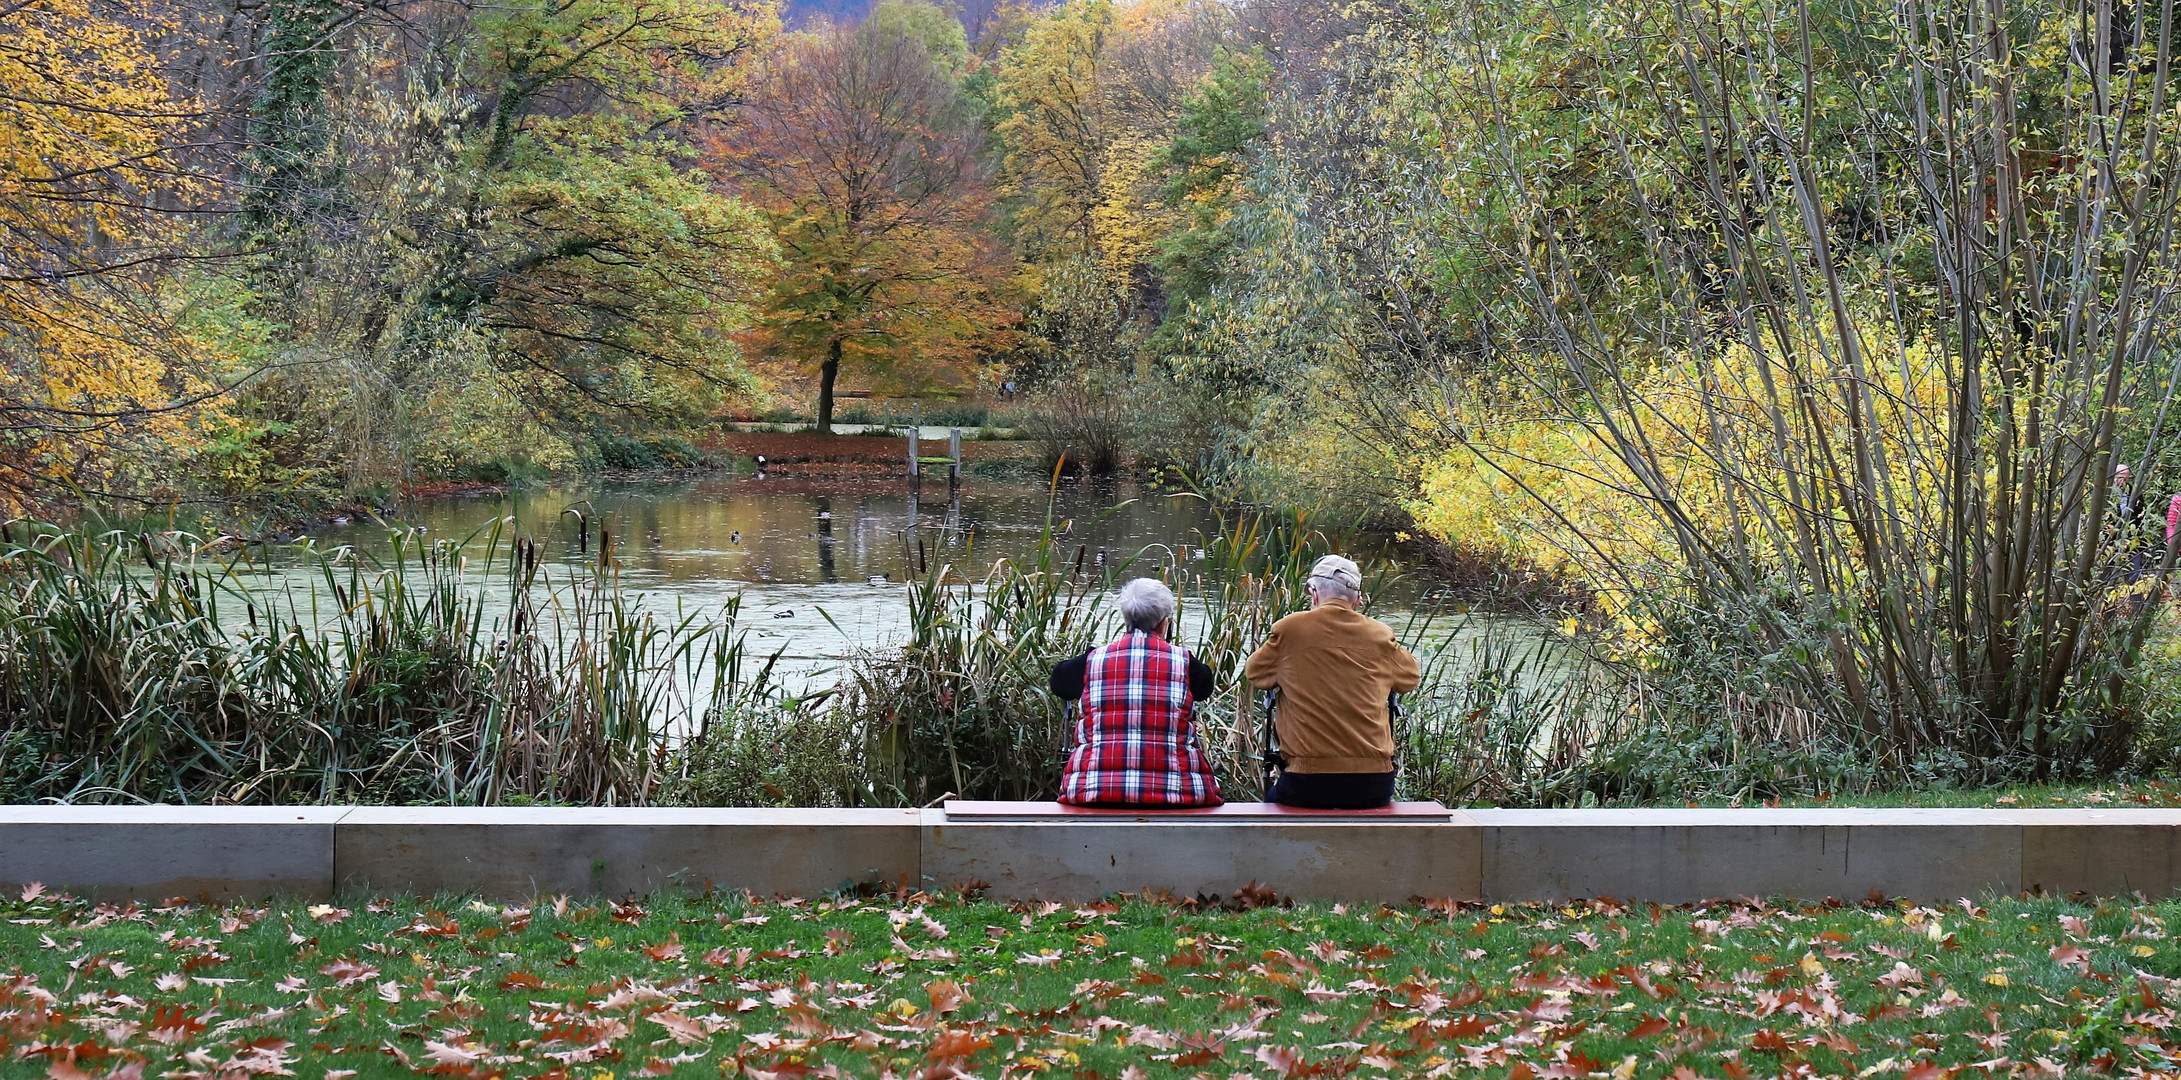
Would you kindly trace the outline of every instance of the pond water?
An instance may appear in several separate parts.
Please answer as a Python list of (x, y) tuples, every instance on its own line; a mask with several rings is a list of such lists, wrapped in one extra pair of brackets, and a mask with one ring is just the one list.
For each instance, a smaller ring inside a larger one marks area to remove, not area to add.
[[(710, 475), (658, 481), (607, 481), (416, 503), (385, 519), (328, 523), (307, 535), (322, 550), (343, 546), (383, 559), (393, 548), (388, 528), (419, 529), (429, 539), (462, 541), (482, 555), (485, 531), (496, 519), (512, 522), (502, 533), (540, 539), (543, 557), (559, 565), (559, 582), (584, 575), (604, 537), (611, 535), (624, 589), (654, 611), (714, 616), (737, 595), (753, 651), (780, 655), (779, 674), (790, 687), (828, 683), (841, 658), (900, 639), (908, 628), (904, 581), (927, 559), (978, 577), (998, 559), (1030, 554), (1048, 525), (1062, 538), (1071, 561), (1079, 549), (1085, 566), (1117, 568), (1134, 557), (1164, 563), (1174, 548), (1195, 548), (1220, 532), (1220, 516), (1200, 498), (1143, 491), (1125, 483), (1076, 482), (1057, 487), (974, 479), (950, 496), (943, 480), (913, 495), (905, 482)], [(1429, 581), (1400, 575), (1387, 587), (1374, 614), (1390, 619), (1428, 605)], [(1364, 553), (1374, 569), (1398, 569), (1384, 553)], [(274, 578), (285, 572), (275, 548)]]

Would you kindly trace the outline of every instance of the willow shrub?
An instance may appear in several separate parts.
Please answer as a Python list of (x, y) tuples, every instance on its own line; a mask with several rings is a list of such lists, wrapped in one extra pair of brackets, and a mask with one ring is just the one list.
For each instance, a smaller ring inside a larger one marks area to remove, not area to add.
[[(1743, 709), (1764, 726), (1809, 727), (1812, 743), (1844, 746), (1890, 785), (1945, 771), (1970, 779), (2125, 769), (2147, 713), (2140, 651), (2173, 560), (2155, 531), (2115, 520), (2122, 494), (2165, 502), (2181, 260), (2170, 174), (2181, 165), (2181, 125), (2172, 95), (2174, 5), (2065, 0), (1998, 6), (1967, 0), (1757, 0), (1724, 6), (1462, 0), (1437, 6), (1416, 96), (1444, 124), (1432, 137), (1450, 162), (1448, 216), (1477, 282), (1498, 283), (1485, 348), (1508, 386), (1458, 406), (1459, 451), (1438, 463), (1422, 511), (1442, 528), (1551, 550), (1600, 597), (1624, 643), (1686, 709)], [(2132, 492), (2112, 482), (2121, 462), (2137, 467)], [(1480, 510), (1473, 494), (1489, 486), (1500, 505)]]

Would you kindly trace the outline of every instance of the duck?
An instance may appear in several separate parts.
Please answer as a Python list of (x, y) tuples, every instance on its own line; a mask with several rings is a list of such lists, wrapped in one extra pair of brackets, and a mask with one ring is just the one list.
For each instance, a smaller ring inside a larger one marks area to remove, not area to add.
[(782, 609), (773, 613), (773, 618), (778, 619), (786, 619), (794, 617), (795, 613), (793, 609)]
[(882, 585), (891, 583), (890, 575), (884, 574), (872, 575), (867, 578), (867, 585)]
[(734, 545), (740, 545), (742, 541), (740, 532), (737, 530), (731, 533), (730, 543)]

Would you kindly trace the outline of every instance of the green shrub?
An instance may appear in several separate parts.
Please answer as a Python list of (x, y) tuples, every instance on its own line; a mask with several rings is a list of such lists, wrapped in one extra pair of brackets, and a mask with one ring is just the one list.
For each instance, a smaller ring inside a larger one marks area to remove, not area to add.
[(597, 453), (602, 466), (609, 469), (628, 470), (681, 469), (704, 467), (714, 463), (712, 457), (683, 439), (670, 436), (657, 436), (645, 438), (608, 435), (597, 438)]
[(480, 483), (524, 486), (542, 483), (551, 476), (547, 469), (526, 459), (517, 457), (498, 457), (488, 460), (468, 463), (457, 470), (457, 478)]
[(952, 403), (926, 409), (920, 422), (927, 426), (974, 428), (982, 426), (988, 422), (991, 412), (988, 406), (963, 403)]
[(865, 768), (867, 756), (863, 731), (848, 715), (837, 710), (808, 708), (796, 703), (770, 703), (739, 711), (712, 724), (676, 751), (657, 797), (658, 804), (676, 806), (851, 806), (867, 804), (872, 798)]

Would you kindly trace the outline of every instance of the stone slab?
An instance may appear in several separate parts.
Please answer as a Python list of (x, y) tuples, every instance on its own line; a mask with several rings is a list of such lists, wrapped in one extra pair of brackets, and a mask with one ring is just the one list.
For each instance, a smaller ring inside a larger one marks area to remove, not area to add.
[(1374, 821), (1387, 819), (1444, 822), (1451, 821), (1451, 811), (1436, 801), (1399, 802), (1383, 807), (1355, 810), (1314, 809), (1259, 802), (1228, 802), (1216, 807), (1132, 807), (1078, 806), (1049, 801), (1004, 802), (1000, 801), (947, 800), (942, 807), (949, 822), (1000, 820), (1111, 819), (1141, 821), (1213, 820), (1225, 822), (1249, 820), (1292, 821)]
[(356, 808), (343, 820), (334, 837), (335, 882), (341, 891), (479, 893), (492, 898), (520, 899), (544, 894), (640, 895), (664, 889), (741, 891), (765, 895), (812, 895), (854, 886), (893, 886), (919, 877), (919, 810), (542, 808), (489, 808)]
[(2173, 896), (2181, 885), (2181, 810), (2140, 808), (2108, 809), (2024, 810), (2011, 812), (2022, 828), (2022, 889), (2066, 896), (2079, 892), (2098, 896), (2142, 894), (2154, 898)]
[(1937, 809), (1657, 810), (1469, 811), (1481, 830), (1482, 890), (1487, 900), (1521, 901), (1600, 897), (1675, 903), (1744, 896), (1861, 899), (1874, 892), (1930, 902), (2022, 888), (2022, 829), (2006, 812)]
[(333, 829), (348, 807), (70, 806), (0, 805), (0, 888), (13, 892), (34, 881), (78, 895), (103, 899), (160, 900), (175, 897), (216, 900), (258, 899), (277, 894), (323, 900), (333, 891)]
[(1447, 811), (1447, 822), (1395, 818), (1174, 816), (1127, 812), (1028, 820), (953, 817), (944, 810), (144, 807), (0, 806), (0, 889), (35, 883), (101, 898), (326, 898), (341, 890), (477, 893), (516, 900), (543, 893), (620, 895), (681, 887), (809, 895), (855, 884), (917, 883), (938, 888), (983, 881), (1001, 898), (1079, 900), (1155, 887), (1184, 895), (1229, 894), (1253, 881), (1297, 899), (1401, 902), (1415, 896), (1500, 900), (1558, 900), (1589, 895), (1675, 903), (1738, 895), (1861, 898), (1872, 891), (1933, 902), (1994, 892), (2166, 896), (2181, 893), (2181, 809), (1921, 810), (1916, 809)]
[(1357, 823), (1133, 819), (961, 822), (927, 810), (923, 832), (923, 881), (930, 889), (982, 885), (997, 899), (1078, 902), (1118, 893), (1160, 889), (1181, 896), (1228, 896), (1254, 882), (1292, 899), (1364, 902), (1401, 902), (1416, 897), (1472, 900), (1479, 897), (1479, 832), (1457, 813), (1452, 823), (1381, 821)]

